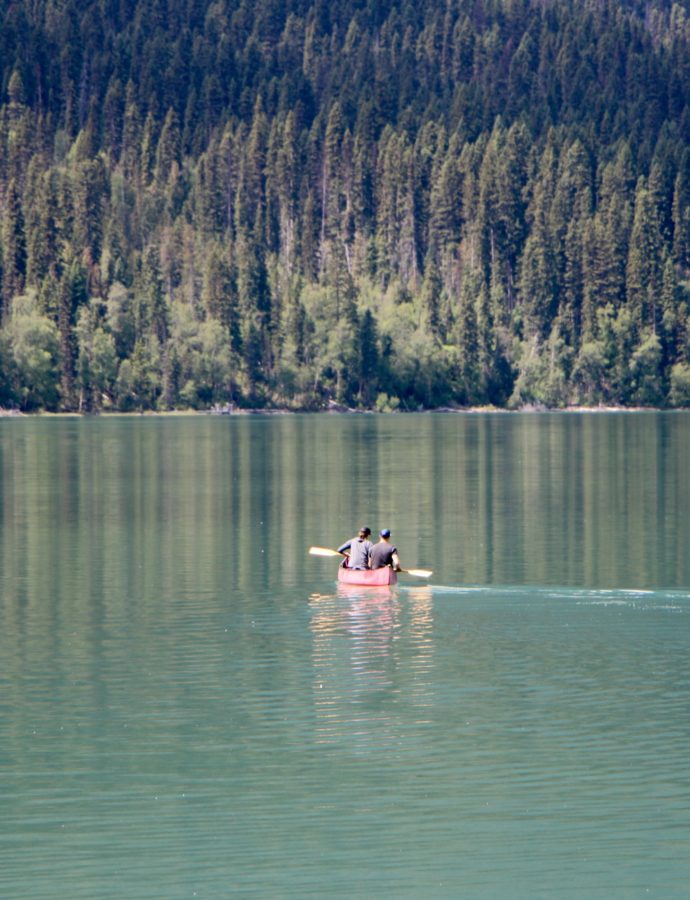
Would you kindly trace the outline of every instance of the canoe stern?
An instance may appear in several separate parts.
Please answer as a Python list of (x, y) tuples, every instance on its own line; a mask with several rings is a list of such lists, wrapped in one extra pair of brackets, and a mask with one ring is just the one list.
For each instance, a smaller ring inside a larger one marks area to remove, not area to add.
[(365, 570), (349, 569), (341, 566), (338, 570), (338, 582), (345, 584), (349, 584), (363, 586), (383, 586), (397, 584), (397, 576), (395, 571), (390, 567), (384, 567), (379, 569), (369, 570)]

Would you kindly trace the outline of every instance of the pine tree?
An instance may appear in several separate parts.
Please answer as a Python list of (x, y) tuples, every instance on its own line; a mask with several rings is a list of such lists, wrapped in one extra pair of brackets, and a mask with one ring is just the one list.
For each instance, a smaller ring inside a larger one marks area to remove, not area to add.
[(140, 150), (142, 138), (142, 122), (141, 113), (135, 98), (134, 84), (130, 81), (127, 86), (126, 91), (125, 107), (122, 136), (122, 152), (121, 157), (125, 177), (136, 184), (140, 178), (141, 166)]
[(431, 251), (427, 256), (425, 264), (425, 272), (420, 293), (420, 302), (425, 329), (436, 338), (443, 339), (444, 331), (441, 320), (441, 302), (442, 284), (440, 272), (435, 253)]
[(521, 261), (519, 281), (520, 298), (527, 332), (544, 338), (550, 330), (550, 324), (556, 312), (558, 303), (558, 268), (556, 258), (550, 243), (550, 234), (542, 212), (537, 212), (538, 216), (526, 241), (524, 252)]
[(299, 167), (300, 155), (295, 114), (291, 111), (286, 117), (282, 131), (282, 143), (277, 155), (276, 166), (276, 187), (279, 208), (280, 254), (287, 279), (291, 279), (296, 269), (297, 255), (297, 222), (299, 203)]
[(139, 168), (144, 186), (150, 184), (154, 173), (155, 161), (155, 157), (158, 135), (158, 125), (152, 112), (150, 110), (146, 117), (142, 131)]
[(32, 130), (32, 119), (30, 111), (25, 102), (26, 98), (24, 81), (20, 72), (15, 67), (9, 80), (7, 91), (8, 97), (5, 120), (7, 130), (5, 136), (6, 144), (5, 177), (7, 181), (14, 181), (18, 186), (23, 186), (24, 178), (31, 156), (34, 151)]
[(366, 309), (357, 322), (359, 327), (358, 344), (359, 353), (358, 378), (358, 382), (356, 386), (356, 394), (359, 405), (369, 409), (377, 392), (378, 352), (378, 339), (376, 321), (371, 311)]
[(144, 346), (150, 346), (150, 338), (155, 338), (160, 344), (166, 341), (168, 334), (168, 313), (165, 301), (160, 261), (159, 248), (154, 244), (150, 244), (145, 249), (134, 290), (135, 301), (134, 312), (136, 338), (140, 346), (139, 353), (144, 353)]
[(661, 316), (659, 331), (661, 339), (662, 364), (666, 369), (682, 357), (685, 332), (686, 306), (683, 301), (683, 297), (676, 270), (671, 257), (667, 255), (663, 268), (661, 294), (660, 298)]
[(122, 149), (123, 137), (123, 124), (125, 97), (121, 82), (117, 77), (112, 77), (105, 96), (103, 108), (103, 145), (115, 164), (119, 161)]
[(164, 184), (178, 175), (181, 157), (181, 138), (177, 114), (173, 109), (169, 109), (162, 127), (156, 150), (154, 177), (157, 183)]
[(453, 143), (441, 164), (437, 177), (431, 186), (429, 216), (429, 242), (441, 252), (450, 245), (458, 245), (460, 240), (462, 217), (461, 175), (458, 167), (457, 148)]
[(3, 317), (9, 308), (13, 297), (23, 291), (25, 278), (27, 257), (24, 216), (19, 187), (15, 179), (11, 179), (6, 192), (2, 222), (2, 258), (3, 280), (2, 289), (3, 311)]
[(327, 266), (332, 242), (337, 241), (340, 235), (340, 221), (342, 202), (342, 184), (341, 145), (344, 129), (340, 104), (336, 102), (331, 109), (327, 121), (323, 145), (323, 158), (320, 189), (321, 193), (321, 217), (319, 254), (322, 270)]
[(89, 256), (96, 262), (100, 259), (103, 241), (103, 227), (108, 208), (109, 186), (107, 173), (103, 160), (99, 158), (78, 163), (75, 171), (71, 190), (74, 207), (74, 230), (71, 244), (76, 255), (88, 252)]
[(477, 307), (483, 302), (482, 295), (485, 290), (481, 270), (477, 268), (464, 274), (458, 308), (457, 317), (454, 333), (458, 354), (456, 391), (460, 402), (465, 405), (475, 405), (481, 398), (481, 378), (479, 338), (477, 318)]
[(217, 320), (226, 328), (231, 350), (236, 354), (241, 351), (241, 331), (236, 279), (234, 270), (226, 250), (217, 244), (211, 246), (207, 256), (202, 291), (202, 301), (208, 316)]
[(690, 268), (690, 178), (688, 154), (686, 153), (684, 162), (679, 170), (675, 180), (672, 207), (673, 239), (673, 258), (676, 265), (682, 271), (687, 272)]
[(241, 325), (242, 351), (243, 360), (251, 391), (269, 375), (273, 365), (272, 334), (272, 298), (265, 258), (261, 244), (256, 238), (240, 229), (238, 233), (236, 246), (237, 283), (239, 310)]
[(86, 272), (79, 260), (74, 260), (67, 266), (60, 284), (58, 319), (60, 358), (60, 386), (61, 404), (64, 409), (71, 410), (79, 407), (75, 392), (76, 360), (77, 349), (75, 327), (79, 311), (88, 301)]
[(662, 279), (662, 242), (656, 208), (644, 180), (640, 179), (636, 194), (634, 219), (630, 240), (626, 276), (626, 291), (627, 303), (632, 315), (634, 324), (640, 330), (646, 327), (656, 334), (657, 316)]

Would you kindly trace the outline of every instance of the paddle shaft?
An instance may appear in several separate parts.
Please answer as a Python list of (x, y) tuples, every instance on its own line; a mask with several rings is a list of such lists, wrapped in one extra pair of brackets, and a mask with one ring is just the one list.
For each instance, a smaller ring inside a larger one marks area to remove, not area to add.
[[(328, 548), (316, 547), (310, 547), (309, 552), (311, 555), (329, 557), (343, 556), (347, 557), (347, 553), (340, 553), (339, 551)], [(418, 569), (399, 569), (400, 573), (408, 574), (414, 577), (422, 577), (426, 578), (431, 576), (432, 572), (431, 570)]]

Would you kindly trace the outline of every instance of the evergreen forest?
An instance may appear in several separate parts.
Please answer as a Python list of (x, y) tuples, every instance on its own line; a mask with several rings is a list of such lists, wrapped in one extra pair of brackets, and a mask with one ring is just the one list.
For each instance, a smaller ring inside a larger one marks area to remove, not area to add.
[(690, 0), (173, 0), (0, 0), (0, 408), (94, 412), (225, 407), (315, 410), (337, 406), (384, 411), (447, 407), (690, 406)]

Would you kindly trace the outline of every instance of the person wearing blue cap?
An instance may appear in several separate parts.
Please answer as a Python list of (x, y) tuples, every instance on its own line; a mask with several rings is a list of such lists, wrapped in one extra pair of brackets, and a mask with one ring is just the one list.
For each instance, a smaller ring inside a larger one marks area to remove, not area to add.
[(376, 569), (388, 566), (392, 567), (396, 571), (401, 571), (400, 563), (396, 547), (392, 545), (390, 539), (391, 533), (389, 529), (385, 528), (379, 532), (380, 539), (372, 548), (370, 552), (370, 568)]

